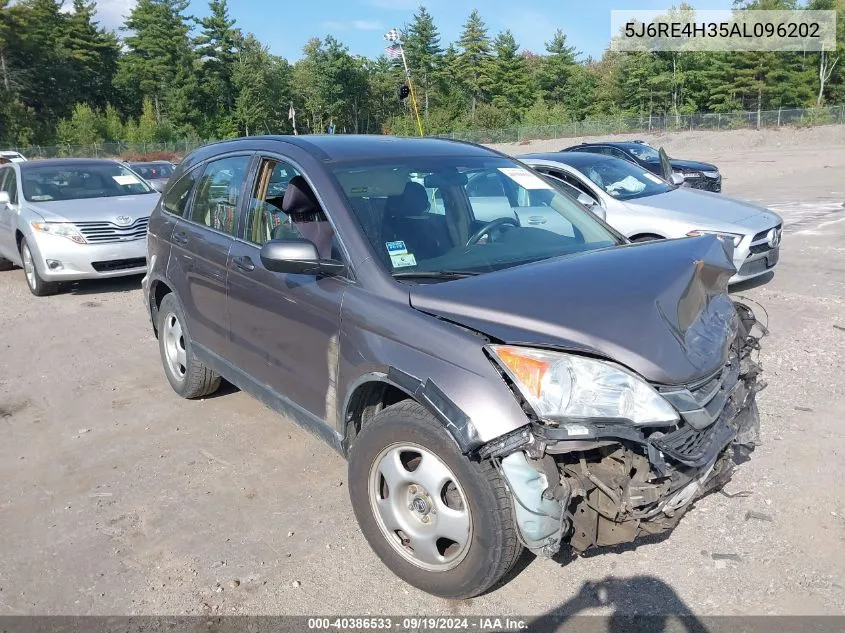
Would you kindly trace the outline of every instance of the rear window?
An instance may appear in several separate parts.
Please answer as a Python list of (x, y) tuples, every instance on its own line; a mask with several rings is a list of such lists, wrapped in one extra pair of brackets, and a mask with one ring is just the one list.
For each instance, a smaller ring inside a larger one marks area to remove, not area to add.
[(22, 171), (22, 186), (25, 199), (34, 202), (43, 202), (157, 193), (128, 168), (116, 163), (94, 164), (58, 166), (43, 166), (29, 167)]

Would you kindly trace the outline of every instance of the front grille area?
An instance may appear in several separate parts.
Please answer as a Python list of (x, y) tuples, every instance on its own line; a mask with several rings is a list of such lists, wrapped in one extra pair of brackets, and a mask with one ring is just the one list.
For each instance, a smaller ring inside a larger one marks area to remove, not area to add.
[(105, 243), (111, 243), (138, 240), (146, 237), (149, 218), (145, 217), (136, 219), (130, 226), (122, 227), (110, 222), (105, 221), (97, 222), (78, 222), (74, 224), (77, 229), (81, 233), (88, 243), (94, 244)]
[(685, 425), (673, 432), (656, 439), (651, 440), (655, 447), (670, 457), (690, 467), (702, 467), (712, 460), (733, 437), (733, 432), (727, 422), (725, 411), (716, 423), (702, 430), (696, 429), (689, 425)]
[(774, 228), (779, 231), (780, 231), (782, 227), (779, 223), (777, 226), (766, 229), (755, 234), (752, 239), (752, 243), (753, 243), (765, 240), (766, 242), (768, 239), (768, 233)]
[(98, 272), (110, 272), (122, 270), (127, 270), (146, 266), (146, 258), (141, 257), (139, 258), (134, 258), (115, 260), (92, 262), (92, 267)]

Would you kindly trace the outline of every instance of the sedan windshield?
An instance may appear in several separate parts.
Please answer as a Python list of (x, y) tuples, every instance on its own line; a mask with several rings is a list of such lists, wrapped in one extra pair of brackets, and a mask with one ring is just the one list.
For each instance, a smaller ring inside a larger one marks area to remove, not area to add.
[(586, 166), (579, 166), (579, 170), (593, 182), (612, 197), (621, 200), (627, 200), (646, 197), (671, 191), (673, 187), (657, 176), (629, 162), (619, 159), (603, 159)]
[(22, 170), (22, 186), (25, 199), (34, 202), (42, 202), (156, 193), (134, 173), (125, 167), (116, 163), (82, 164), (35, 166)]
[(551, 185), (549, 181), (509, 159), (496, 157), (475, 157), (453, 158), (439, 157), (375, 164), (337, 165), (333, 170), (367, 239), (381, 262), (395, 277), (443, 280), (489, 272), (527, 263), (621, 244), (621, 239), (574, 200)]

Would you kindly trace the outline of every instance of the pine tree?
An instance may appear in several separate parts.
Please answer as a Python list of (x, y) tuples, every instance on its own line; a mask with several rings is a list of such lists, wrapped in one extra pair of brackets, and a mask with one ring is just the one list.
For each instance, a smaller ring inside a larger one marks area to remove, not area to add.
[(404, 43), (407, 61), (412, 74), (412, 80), (418, 88), (422, 98), (422, 105), (426, 118), (429, 116), (430, 99), (442, 62), (443, 50), (440, 46), (440, 35), (431, 15), (424, 6), (420, 6), (410, 26), (406, 28)]
[(490, 42), (486, 26), (477, 9), (473, 9), (464, 26), (458, 42), (458, 51), (452, 71), (452, 75), (460, 82), (471, 98), (471, 120), (475, 119), (476, 106), (479, 100), (485, 100), (487, 96), (487, 87), (489, 83), (489, 72), (491, 59)]
[(518, 52), (518, 46), (511, 32), (507, 30), (498, 34), (492, 45), (496, 54), (490, 65), (489, 89), (492, 96), (493, 105), (507, 112), (511, 122), (518, 121), (522, 113), (531, 106), (534, 100), (535, 89), (528, 71), (526, 60)]
[(236, 60), (238, 56), (236, 48), (239, 37), (238, 31), (234, 28), (235, 22), (229, 15), (227, 0), (210, 0), (209, 7), (211, 12), (209, 16), (198, 21), (202, 33), (196, 40), (196, 51), (201, 63), (202, 87), (212, 107), (207, 109), (206, 115), (212, 122), (212, 129), (218, 123), (222, 124), (222, 135), (229, 131), (225, 120), (229, 118), (234, 107), (235, 97), (232, 79)]
[(575, 47), (567, 44), (566, 36), (562, 30), (558, 29), (555, 33), (551, 41), (546, 43), (546, 51), (548, 55), (543, 58), (538, 71), (538, 82), (544, 98), (560, 104), (566, 96), (566, 84), (577, 64), (576, 60), (578, 54)]

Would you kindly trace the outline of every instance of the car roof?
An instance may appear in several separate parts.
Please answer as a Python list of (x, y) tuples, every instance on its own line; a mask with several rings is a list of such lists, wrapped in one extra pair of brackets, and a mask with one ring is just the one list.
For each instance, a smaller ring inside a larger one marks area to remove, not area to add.
[(110, 165), (119, 164), (118, 161), (107, 159), (66, 158), (60, 158), (58, 159), (50, 159), (26, 161), (25, 163), (18, 163), (21, 170), (25, 171), (42, 167), (81, 167), (99, 165)]
[(267, 136), (254, 136), (213, 143), (197, 150), (192, 155), (192, 160), (200, 161), (221, 153), (246, 149), (254, 149), (258, 146), (267, 147), (267, 141), (276, 141), (296, 146), (313, 154), (325, 162), (344, 162), (364, 159), (368, 160), (444, 156), (501, 156), (497, 152), (475, 144), (450, 139), (401, 137), (378, 135), (269, 135)]
[(578, 169), (585, 168), (603, 161), (617, 161), (621, 159), (602, 154), (571, 152), (561, 151), (563, 152), (538, 153), (526, 154), (515, 157), (519, 160), (534, 159), (556, 162), (568, 165)]
[(583, 143), (566, 148), (564, 151), (581, 147), (589, 147), (606, 146), (615, 147), (623, 149), (641, 149), (644, 145), (644, 143), (633, 141), (607, 141), (603, 142), (597, 142)]
[(163, 160), (157, 160), (153, 161), (129, 161), (129, 165), (173, 165), (169, 161)]

